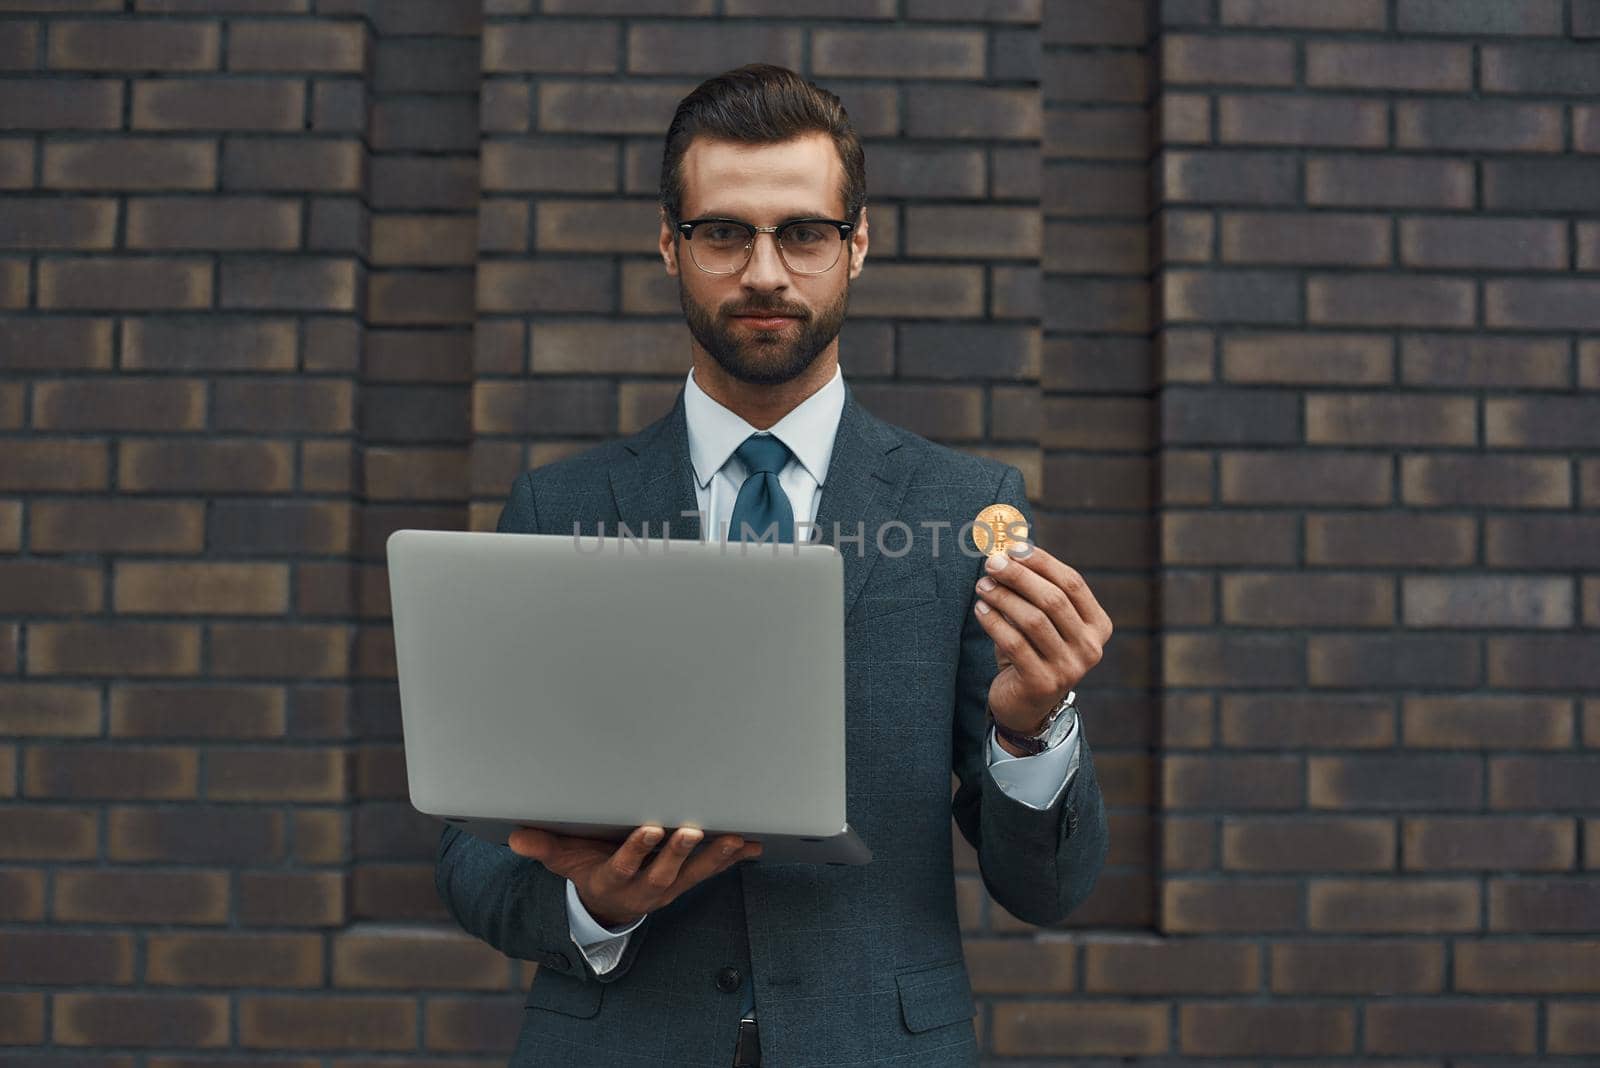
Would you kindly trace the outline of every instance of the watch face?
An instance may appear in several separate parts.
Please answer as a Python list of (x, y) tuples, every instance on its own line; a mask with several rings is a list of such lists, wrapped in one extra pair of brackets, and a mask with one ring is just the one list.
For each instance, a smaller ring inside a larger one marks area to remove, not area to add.
[(1075, 709), (1069, 708), (1056, 717), (1048, 731), (1044, 741), (1047, 746), (1053, 746), (1060, 742), (1071, 730), (1076, 720), (1077, 716)]

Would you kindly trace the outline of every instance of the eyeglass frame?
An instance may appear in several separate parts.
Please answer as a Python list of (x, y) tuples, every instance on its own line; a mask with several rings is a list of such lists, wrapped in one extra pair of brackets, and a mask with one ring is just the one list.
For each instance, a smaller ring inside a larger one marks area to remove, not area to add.
[(722, 272), (712, 271), (699, 264), (691, 245), (691, 259), (700, 271), (718, 277), (725, 277), (737, 273), (747, 267), (752, 257), (754, 244), (760, 233), (772, 233), (780, 260), (790, 272), (808, 276), (814, 276), (828, 273), (838, 264), (838, 257), (827, 267), (818, 271), (803, 271), (793, 268), (784, 256), (777, 232), (790, 226), (806, 223), (831, 225), (838, 230), (842, 246), (848, 242), (856, 228), (854, 223), (823, 217), (810, 217), (791, 219), (772, 226), (759, 227), (741, 220), (727, 217), (702, 217), (678, 222), (674, 229), (687, 241), (692, 241), (692, 231), (695, 226), (706, 223), (717, 222), (743, 227), (750, 235), (745, 247), (745, 258), (738, 268)]

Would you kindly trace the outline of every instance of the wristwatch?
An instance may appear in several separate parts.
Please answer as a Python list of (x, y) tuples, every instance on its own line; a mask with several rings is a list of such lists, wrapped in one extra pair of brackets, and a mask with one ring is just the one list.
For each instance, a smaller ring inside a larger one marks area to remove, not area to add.
[(1009, 729), (995, 719), (992, 710), (988, 710), (988, 718), (1000, 738), (1023, 750), (1026, 755), (1034, 755), (1044, 751), (1062, 740), (1071, 730), (1077, 719), (1078, 711), (1075, 705), (1075, 690), (1069, 692), (1050, 712), (1039, 732), (1029, 735)]

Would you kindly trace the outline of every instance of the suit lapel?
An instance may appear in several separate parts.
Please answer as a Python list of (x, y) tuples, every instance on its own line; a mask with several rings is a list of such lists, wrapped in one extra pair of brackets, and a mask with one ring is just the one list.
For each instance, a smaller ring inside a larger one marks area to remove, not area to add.
[[(815, 521), (813, 540), (836, 546), (841, 553), (844, 575), (844, 614), (847, 618), (879, 556), (878, 531), (897, 516), (911, 472), (898, 439), (889, 427), (860, 406), (847, 382), (846, 397)], [(622, 442), (631, 459), (611, 468), (610, 479), (619, 519), (637, 536), (648, 530), (653, 538), (670, 528), (675, 538), (702, 539), (693, 469), (689, 455), (683, 387), (670, 411), (662, 419)], [(886, 542), (898, 548), (905, 536), (899, 531), (886, 535)]]

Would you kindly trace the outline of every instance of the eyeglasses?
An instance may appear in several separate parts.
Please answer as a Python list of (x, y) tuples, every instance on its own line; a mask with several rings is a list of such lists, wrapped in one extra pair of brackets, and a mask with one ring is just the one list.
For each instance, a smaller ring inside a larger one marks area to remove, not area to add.
[(841, 250), (855, 227), (851, 223), (822, 218), (792, 220), (779, 226), (757, 227), (739, 220), (723, 218), (703, 218), (679, 222), (676, 228), (688, 243), (692, 258), (697, 267), (706, 273), (725, 275), (742, 271), (750, 259), (757, 234), (773, 233), (780, 257), (789, 270), (803, 274), (819, 274), (829, 270), (837, 263)]

